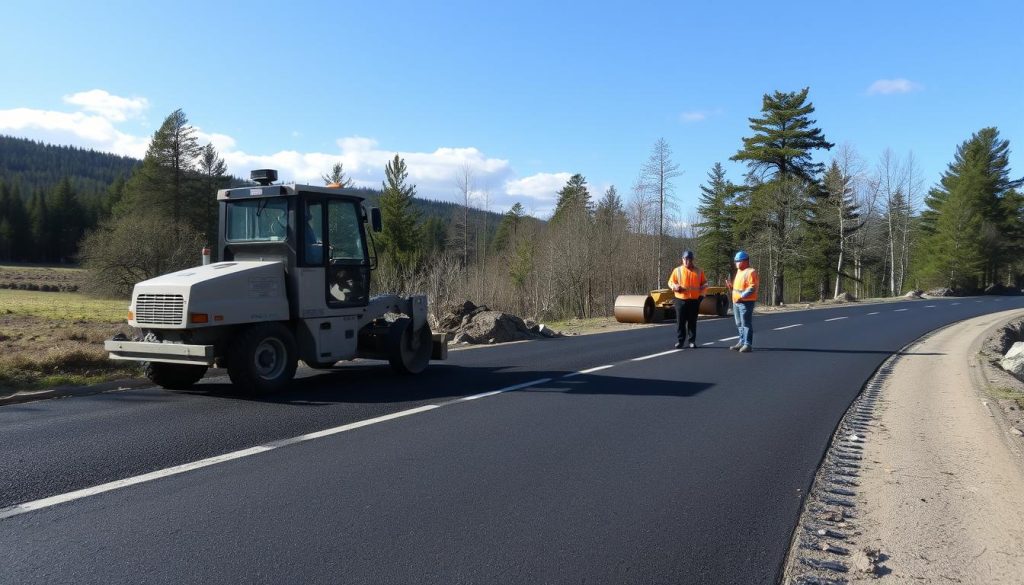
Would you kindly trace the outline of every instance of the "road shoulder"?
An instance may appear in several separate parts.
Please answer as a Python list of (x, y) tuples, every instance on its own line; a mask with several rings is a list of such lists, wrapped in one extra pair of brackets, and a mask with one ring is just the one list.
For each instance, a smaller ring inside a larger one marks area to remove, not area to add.
[[(986, 315), (945, 327), (918, 340), (880, 370), (843, 422), (816, 481), (794, 539), (786, 574), (792, 583), (829, 582), (841, 578), (850, 583), (913, 583), (1020, 583), (1024, 567), (1024, 498), (1024, 463), (1021, 438), (1010, 433), (1011, 426), (986, 392), (986, 374), (978, 354), (982, 343), (994, 329), (1024, 313), (1018, 310)], [(846, 488), (835, 490), (839, 478)]]

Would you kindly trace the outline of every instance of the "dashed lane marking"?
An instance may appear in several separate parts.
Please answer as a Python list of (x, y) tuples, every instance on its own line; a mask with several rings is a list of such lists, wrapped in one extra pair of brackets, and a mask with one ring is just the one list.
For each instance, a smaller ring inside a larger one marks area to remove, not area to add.
[(716, 342), (708, 342), (701, 344), (703, 346), (707, 346), (712, 345)]
[(561, 377), (566, 378), (574, 377), (579, 375), (592, 373), (598, 371), (604, 370), (610, 368), (614, 367), (614, 363), (610, 365), (605, 365), (587, 369), (567, 374)]
[(774, 328), (773, 330), (780, 331), (778, 330), (783, 330), (796, 327), (802, 326), (802, 324), (795, 324), (791, 325)]
[(631, 359), (631, 361), (641, 361), (675, 353), (676, 353), (682, 350), (676, 349), (667, 351)]
[(903, 308), (899, 309), (894, 310), (894, 312), (899, 312), (906, 311), (909, 309)]
[(732, 336), (734, 337), (730, 337), (717, 340), (719, 342), (723, 342), (735, 340), (739, 339), (739, 336)]
[(842, 317), (837, 317), (824, 320), (827, 322), (831, 321), (835, 321), (849, 318), (845, 316), (840, 316)]
[(868, 315), (876, 315), (880, 313), (876, 311), (877, 312), (872, 312), (866, 314)]

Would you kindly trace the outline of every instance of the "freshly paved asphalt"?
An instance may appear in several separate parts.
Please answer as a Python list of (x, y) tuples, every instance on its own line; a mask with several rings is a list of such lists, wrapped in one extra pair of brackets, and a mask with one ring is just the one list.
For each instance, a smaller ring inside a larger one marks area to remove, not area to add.
[[(731, 341), (637, 361), (630, 360), (671, 349), (674, 325), (452, 352), (449, 360), (412, 379), (394, 375), (386, 365), (353, 365), (328, 374), (306, 370), (290, 392), (257, 401), (233, 394), (225, 380), (207, 380), (188, 393), (146, 389), (0, 406), (0, 509), (217, 455), (429, 404), (442, 407), (0, 520), (0, 583), (703, 583), (776, 583), (803, 497), (838, 421), (870, 375), (891, 354), (929, 330), (980, 314), (1024, 307), (1021, 297), (979, 297), (896, 302), (755, 316), (755, 352), (743, 355), (725, 350)], [(736, 335), (731, 319), (701, 321), (698, 344)], [(471, 401), (455, 399), (544, 378), (552, 381)], [(567, 377), (580, 370), (613, 364), (613, 368)]]

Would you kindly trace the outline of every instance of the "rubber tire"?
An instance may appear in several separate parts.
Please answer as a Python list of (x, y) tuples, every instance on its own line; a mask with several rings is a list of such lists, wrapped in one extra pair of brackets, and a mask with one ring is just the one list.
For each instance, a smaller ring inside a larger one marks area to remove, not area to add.
[[(294, 377), (297, 367), (297, 346), (292, 332), (283, 324), (275, 322), (269, 322), (250, 326), (238, 333), (229, 345), (227, 364), (228, 375), (232, 382), (239, 390), (252, 395), (265, 395), (279, 391), (286, 387)], [(277, 343), (284, 354), (276, 357), (284, 362), (275, 376), (262, 375), (256, 368), (255, 363), (257, 350), (264, 342)]]
[(725, 317), (728, 315), (730, 304), (727, 296), (723, 294), (718, 294), (720, 295), (716, 295), (717, 299), (716, 304), (716, 312), (719, 317)]
[(146, 377), (153, 383), (166, 389), (179, 390), (185, 390), (190, 388), (196, 383), (203, 378), (207, 371), (207, 366), (202, 365), (179, 364), (159, 362), (146, 362), (144, 368)]
[(432, 351), (432, 334), (429, 325), (425, 323), (419, 332), (419, 345), (414, 351), (411, 346), (413, 332), (411, 319), (403, 317), (392, 322), (389, 328), (387, 342), (387, 350), (388, 360), (392, 368), (397, 372), (404, 375), (418, 374), (424, 371), (429, 363)]

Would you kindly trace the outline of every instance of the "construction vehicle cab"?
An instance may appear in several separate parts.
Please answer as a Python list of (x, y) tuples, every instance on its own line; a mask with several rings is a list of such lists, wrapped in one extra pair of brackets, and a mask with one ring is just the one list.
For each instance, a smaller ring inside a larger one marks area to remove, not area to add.
[(276, 171), (253, 171), (254, 186), (219, 190), (219, 262), (176, 272), (138, 283), (134, 288), (128, 323), (142, 330), (141, 340), (113, 339), (104, 344), (111, 358), (146, 362), (146, 373), (155, 384), (170, 388), (187, 388), (199, 380), (211, 365), (225, 366), (233, 383), (258, 393), (280, 389), (293, 377), (298, 359), (315, 368), (329, 368), (339, 361), (357, 358), (386, 359), (400, 373), (420, 373), (432, 359), (446, 358), (446, 339), (432, 335), (427, 320), (426, 296), (371, 295), (374, 263), (369, 229), (381, 230), (380, 210), (364, 208), (362, 197), (350, 190), (292, 184), (275, 186)]

